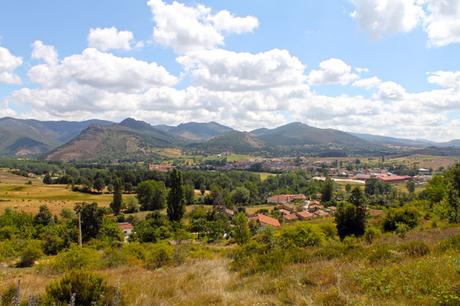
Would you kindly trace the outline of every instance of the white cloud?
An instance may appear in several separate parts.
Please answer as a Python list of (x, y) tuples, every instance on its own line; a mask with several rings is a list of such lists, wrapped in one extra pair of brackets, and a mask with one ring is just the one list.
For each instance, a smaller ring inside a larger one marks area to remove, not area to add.
[(460, 88), (460, 72), (458, 71), (453, 72), (451, 71), (438, 71), (436, 72), (430, 73), (428, 76), (428, 80), (430, 83), (439, 85), (443, 87), (445, 87)]
[(331, 58), (321, 62), (318, 70), (313, 70), (309, 73), (308, 78), (308, 82), (312, 85), (316, 85), (337, 84), (346, 85), (357, 79), (358, 75), (352, 72), (352, 67), (340, 59), (335, 58)]
[(104, 51), (115, 49), (130, 50), (132, 47), (133, 33), (129, 31), (120, 31), (114, 27), (109, 28), (91, 28), (88, 37), (88, 43), (89, 47), (95, 48)]
[(13, 84), (19, 84), (21, 81), (20, 77), (14, 73), (15, 69), (22, 65), (23, 62), (21, 57), (14, 56), (9, 50), (3, 47), (0, 47), (0, 83)]
[(382, 34), (389, 33), (404, 32), (408, 32), (414, 29), (420, 22), (424, 15), (423, 9), (417, 0), (351, 0), (355, 7), (355, 11), (352, 13), (352, 17), (357, 19), (361, 27), (370, 32), (373, 37), (378, 37)]
[(404, 96), (406, 92), (404, 88), (401, 85), (391, 81), (386, 82), (379, 84), (378, 95), (381, 99), (397, 100), (401, 100)]
[(224, 45), (224, 37), (223, 33), (236, 33), (251, 32), (258, 26), (258, 22), (256, 18), (251, 16), (243, 17), (236, 17), (232, 15), (227, 11), (220, 11), (213, 15), (211, 9), (203, 5), (191, 6), (187, 6), (181, 3), (175, 1), (170, 4), (166, 4), (161, 0), (149, 0), (148, 4), (151, 9), (155, 23), (153, 36), (155, 41), (167, 47), (171, 47), (178, 53), (183, 53), (196, 50), (211, 49), (215, 47)]
[(248, 90), (252, 90), (302, 84), (305, 80), (304, 71), (304, 67), (298, 58), (294, 57), (286, 50), (273, 49), (265, 52), (257, 53), (233, 52), (220, 49), (189, 53), (178, 58), (177, 61), (184, 66), (185, 71), (191, 74), (194, 85), (201, 86), (214, 90), (228, 90), (233, 91)]
[(370, 32), (373, 37), (375, 38), (387, 33), (408, 32), (413, 30), (421, 24), (428, 37), (429, 46), (440, 47), (460, 42), (460, 0), (351, 0), (355, 7), (351, 16), (357, 20), (362, 28)]
[(360, 79), (352, 83), (352, 86), (357, 87), (368, 89), (374, 88), (375, 87), (381, 84), (382, 81), (378, 77), (374, 76), (372, 77)]
[(154, 86), (169, 86), (173, 85), (177, 82), (177, 78), (167, 72), (165, 68), (155, 63), (150, 63), (143, 61), (137, 60), (131, 57), (118, 57), (112, 54), (99, 51), (95, 49), (89, 48), (84, 50), (81, 54), (72, 55), (63, 59), (59, 65), (53, 65), (45, 64), (33, 66), (28, 73), (29, 78), (34, 82), (46, 88), (61, 88), (71, 84), (77, 84), (115, 92), (119, 91), (126, 92), (133, 92), (145, 90)]
[(218, 13), (214, 15), (209, 17), (209, 19), (214, 26), (217, 31), (222, 32), (235, 33), (239, 34), (242, 33), (251, 32), (259, 26), (258, 19), (252, 16), (242, 17), (236, 17), (226, 10), (223, 10), (218, 12)]
[(34, 59), (42, 60), (47, 64), (56, 64), (58, 60), (58, 55), (56, 50), (54, 46), (46, 45), (41, 41), (36, 40), (32, 45), (32, 52), (31, 57)]
[(445, 46), (454, 43), (460, 43), (460, 0), (429, 0), (427, 7), (428, 14), (425, 23), (425, 30), (427, 33), (430, 44), (437, 47)]

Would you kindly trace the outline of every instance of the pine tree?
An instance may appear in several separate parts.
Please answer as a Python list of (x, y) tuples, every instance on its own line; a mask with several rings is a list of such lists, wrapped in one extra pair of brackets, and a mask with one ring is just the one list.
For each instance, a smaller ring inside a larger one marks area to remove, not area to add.
[(115, 215), (117, 215), (120, 213), (122, 205), (122, 183), (120, 179), (115, 179), (114, 183), (113, 184), (114, 191), (113, 194), (113, 200), (111, 204), (110, 203), (110, 207)]
[(183, 187), (183, 183), (182, 174), (178, 169), (173, 169), (170, 175), (171, 188), (169, 192), (168, 197), (167, 204), (168, 202), (167, 212), (169, 220), (179, 222), (182, 218), (185, 212), (185, 205)]

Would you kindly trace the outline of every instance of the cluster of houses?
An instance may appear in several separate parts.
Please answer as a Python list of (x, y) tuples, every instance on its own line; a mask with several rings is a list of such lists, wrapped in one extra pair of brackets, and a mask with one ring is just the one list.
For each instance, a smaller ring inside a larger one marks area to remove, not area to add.
[[(275, 212), (279, 213), (281, 221), (286, 223), (299, 220), (310, 220), (316, 218), (327, 217), (332, 215), (336, 212), (336, 207), (324, 207), (319, 201), (306, 199), (308, 198), (302, 194), (285, 194), (281, 195), (275, 195), (268, 198), (266, 203), (277, 204), (274, 209)], [(253, 215), (249, 215), (248, 218), (257, 222), (262, 226), (282, 227), (278, 219), (260, 213)]]

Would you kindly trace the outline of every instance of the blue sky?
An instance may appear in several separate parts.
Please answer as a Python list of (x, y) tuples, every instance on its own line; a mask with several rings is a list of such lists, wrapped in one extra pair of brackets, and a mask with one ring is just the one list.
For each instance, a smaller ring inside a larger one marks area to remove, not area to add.
[[(0, 115), (67, 120), (94, 118), (118, 120), (131, 116), (156, 124), (160, 123), (175, 124), (185, 121), (216, 121), (246, 130), (263, 126), (274, 126), (293, 121), (301, 121), (315, 126), (337, 128), (350, 131), (442, 140), (460, 137), (460, 36), (460, 0), (416, 0), (290, 1), (189, 1), (101, 0), (96, 1), (6, 0), (0, 4), (0, 65)], [(93, 41), (89, 38), (91, 28), (97, 32)], [(85, 65), (96, 70), (87, 75)], [(122, 31), (132, 33), (128, 40)]]

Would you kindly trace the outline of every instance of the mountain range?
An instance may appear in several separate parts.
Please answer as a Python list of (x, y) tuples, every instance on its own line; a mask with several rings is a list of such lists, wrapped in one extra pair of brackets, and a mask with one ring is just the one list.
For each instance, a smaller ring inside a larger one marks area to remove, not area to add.
[(28, 120), (5, 117), (0, 120), (0, 156), (34, 156), (52, 160), (96, 160), (102, 158), (116, 159), (123, 158), (142, 158), (155, 155), (160, 149), (174, 148), (193, 154), (230, 152), (241, 153), (258, 153), (274, 156), (305, 154), (327, 156), (342, 156), (356, 154), (386, 154), (416, 151), (441, 152), (438, 154), (459, 154), (460, 140), (453, 140), (449, 142), (437, 143), (426, 140), (416, 140), (357, 133), (349, 133), (333, 129), (320, 129), (297, 122), (270, 129), (266, 128), (257, 129), (249, 132), (241, 132), (215, 122), (203, 123), (192, 122), (180, 124), (177, 126), (155, 125), (129, 118), (119, 123), (101, 120), (75, 121), (50, 121)]

